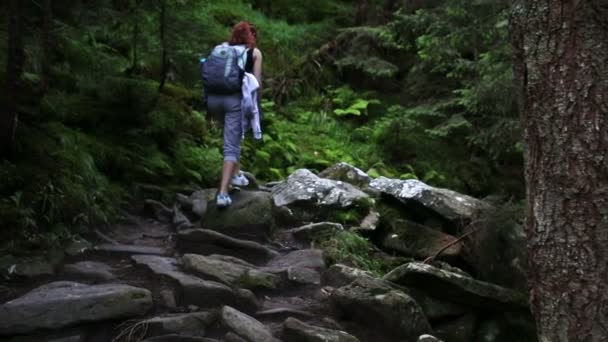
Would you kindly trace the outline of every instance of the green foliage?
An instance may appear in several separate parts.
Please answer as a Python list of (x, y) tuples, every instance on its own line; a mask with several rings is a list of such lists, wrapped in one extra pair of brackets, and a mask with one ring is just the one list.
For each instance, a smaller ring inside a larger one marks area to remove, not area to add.
[(405, 261), (401, 258), (391, 258), (381, 253), (369, 240), (354, 232), (348, 231), (336, 232), (333, 236), (327, 237), (322, 237), (314, 241), (315, 247), (322, 249), (327, 260), (328, 264), (340, 263), (372, 272), (375, 276), (381, 276)]

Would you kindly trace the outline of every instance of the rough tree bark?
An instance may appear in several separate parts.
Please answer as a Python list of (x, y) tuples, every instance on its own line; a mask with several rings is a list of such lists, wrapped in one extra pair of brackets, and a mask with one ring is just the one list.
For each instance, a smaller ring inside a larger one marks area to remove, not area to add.
[(512, 16), (512, 39), (515, 56), (515, 70), (521, 93), (521, 108), (524, 131), (527, 195), (527, 226), (529, 262), (529, 283), (531, 290), (531, 305), (537, 321), (540, 341), (608, 341), (608, 0), (524, 0), (514, 6)]
[(8, 55), (6, 69), (6, 78), (4, 81), (4, 89), (7, 103), (0, 114), (0, 157), (7, 157), (12, 150), (14, 142), (18, 119), (17, 107), (17, 103), (19, 96), (19, 84), (23, 68), (24, 58), (22, 36), (22, 1), (18, 0), (8, 0), (8, 7), (9, 18), (8, 23)]

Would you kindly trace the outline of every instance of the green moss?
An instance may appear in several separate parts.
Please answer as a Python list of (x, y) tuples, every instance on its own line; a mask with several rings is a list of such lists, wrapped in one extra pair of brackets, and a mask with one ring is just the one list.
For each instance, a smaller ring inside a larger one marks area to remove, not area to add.
[(314, 240), (315, 247), (322, 249), (327, 262), (329, 264), (341, 263), (369, 271), (378, 276), (383, 275), (409, 259), (399, 258), (389, 256), (383, 253), (368, 240), (355, 232), (345, 231), (336, 233), (332, 236), (326, 236), (320, 237)]

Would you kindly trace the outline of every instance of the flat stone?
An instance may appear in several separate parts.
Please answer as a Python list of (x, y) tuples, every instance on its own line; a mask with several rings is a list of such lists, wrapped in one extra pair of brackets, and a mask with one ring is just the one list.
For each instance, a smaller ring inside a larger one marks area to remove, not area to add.
[(309, 325), (295, 318), (288, 318), (283, 325), (283, 336), (288, 341), (315, 342), (360, 342), (357, 338), (343, 331), (335, 330)]
[(382, 239), (381, 246), (390, 251), (397, 252), (403, 255), (421, 258), (426, 258), (434, 255), (450, 243), (454, 245), (442, 251), (440, 256), (449, 257), (455, 257), (461, 254), (462, 248), (456, 237), (452, 236), (416, 223), (411, 221), (403, 220), (394, 220), (391, 224), (391, 231)]
[(223, 284), (212, 281), (207, 281), (191, 275), (179, 271), (177, 259), (150, 255), (134, 255), (132, 258), (136, 264), (142, 265), (150, 269), (153, 273), (167, 277), (174, 280), (181, 287), (181, 297), (177, 302), (197, 305), (201, 307), (212, 307), (227, 304), (235, 305), (238, 295), (231, 288)]
[(323, 275), (323, 284), (335, 287), (341, 287), (349, 284), (355, 280), (361, 278), (373, 279), (374, 277), (370, 272), (355, 268), (340, 264), (334, 264), (325, 271)]
[(426, 264), (418, 262), (411, 262), (400, 266), (385, 275), (384, 279), (399, 284), (419, 288), (425, 292), (435, 297), (446, 299), (455, 303), (491, 310), (502, 310), (506, 308), (527, 308), (527, 297), (522, 293), (492, 284), (476, 280), (458, 273), (448, 271)]
[(400, 201), (404, 203), (415, 202), (435, 212), (450, 221), (470, 221), (479, 210), (487, 206), (487, 204), (479, 200), (469, 196), (461, 194), (451, 190), (433, 187), (415, 179), (403, 180), (391, 179), (384, 177), (378, 177), (370, 182), (369, 190), (392, 196)]
[(431, 328), (422, 310), (415, 300), (405, 293), (379, 280), (360, 278), (348, 285), (335, 290), (331, 295), (330, 299), (334, 306), (351, 319), (369, 328), (378, 329), (381, 333), (405, 339), (417, 338), (420, 334), (431, 332)]
[(147, 325), (147, 336), (164, 335), (173, 333), (185, 335), (204, 336), (207, 328), (216, 321), (217, 314), (213, 312), (194, 312), (196, 313), (176, 314), (156, 317), (145, 320), (140, 323)]
[(194, 254), (185, 254), (182, 258), (183, 263), (186, 270), (200, 274), (231, 286), (250, 288), (257, 288), (261, 287), (268, 288), (275, 288), (281, 279), (276, 275), (261, 271), (256, 267), (236, 258), (230, 258), (212, 255), (208, 257)]
[(251, 342), (278, 342), (278, 340), (274, 337), (269, 329), (261, 323), (252, 317), (245, 314), (235, 309), (225, 305), (220, 311), (220, 315), (222, 323), (240, 336)]
[(305, 284), (310, 284), (319, 285), (321, 282), (321, 276), (319, 272), (315, 270), (310, 268), (296, 267), (287, 267), (287, 278), (291, 281), (296, 283)]
[(269, 261), (266, 267), (262, 268), (264, 270), (275, 273), (287, 271), (288, 267), (308, 268), (316, 270), (321, 270), (325, 269), (325, 262), (323, 258), (323, 251), (316, 249), (305, 249), (292, 252), (282, 256), (279, 256)]
[(74, 324), (137, 316), (145, 314), (152, 306), (152, 296), (149, 290), (120, 284), (87, 285), (73, 282), (54, 282), (35, 289), (21, 297), (8, 302), (0, 306), (0, 335), (24, 334), (39, 329), (57, 329)]
[(296, 228), (288, 230), (288, 233), (290, 233), (297, 239), (306, 241), (310, 241), (315, 238), (345, 230), (341, 224), (329, 222), (320, 222), (306, 225)]
[(120, 254), (134, 254), (157, 255), (165, 255), (167, 254), (166, 250), (161, 248), (155, 247), (134, 245), (116, 244), (102, 244), (95, 247), (97, 251)]
[(72, 264), (64, 265), (63, 272), (68, 275), (79, 277), (96, 281), (108, 281), (114, 279), (116, 279), (116, 275), (112, 273), (114, 269), (108, 265), (100, 262), (88, 261), (83, 261)]
[(243, 240), (231, 237), (212, 230), (204, 229), (191, 229), (178, 232), (177, 236), (179, 240), (180, 247), (187, 252), (204, 255), (215, 254), (231, 255), (234, 254), (242, 255), (253, 260), (261, 260), (265, 261), (279, 255), (279, 253), (263, 245), (253, 241), (247, 240)]

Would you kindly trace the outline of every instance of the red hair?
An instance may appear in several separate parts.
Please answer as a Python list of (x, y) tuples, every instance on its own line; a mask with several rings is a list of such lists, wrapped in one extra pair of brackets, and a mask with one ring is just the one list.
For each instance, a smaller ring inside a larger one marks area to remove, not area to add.
[(229, 42), (230, 45), (247, 45), (247, 47), (251, 48), (255, 47), (256, 43), (256, 37), (255, 28), (250, 24), (246, 22), (239, 22), (233, 27), (232, 34), (231, 38)]

